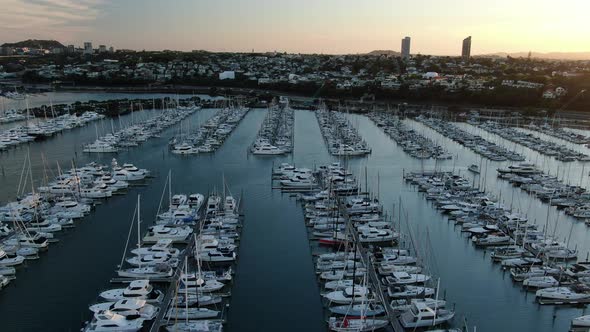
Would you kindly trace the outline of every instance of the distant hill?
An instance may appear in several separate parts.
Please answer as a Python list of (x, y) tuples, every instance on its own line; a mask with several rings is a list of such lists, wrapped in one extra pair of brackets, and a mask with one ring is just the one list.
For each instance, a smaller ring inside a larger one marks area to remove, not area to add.
[[(532, 52), (531, 55), (532, 58), (544, 59), (557, 60), (590, 60), (590, 52), (547, 52), (549, 53)], [(475, 55), (475, 57), (502, 57), (504, 58), (508, 56), (516, 58), (520, 57), (524, 58), (528, 57), (528, 52), (517, 52), (513, 53), (499, 52), (497, 53), (485, 54), (479, 55)]]
[(31, 39), (27, 40), (14, 43), (5, 43), (0, 46), (2, 47), (27, 48), (48, 49), (50, 50), (54, 48), (64, 48), (66, 47), (59, 42), (54, 40), (36, 40)]
[(390, 50), (375, 50), (368, 53), (366, 54), (369, 55), (381, 55), (396, 56), (400, 56), (401, 54), (402, 53)]

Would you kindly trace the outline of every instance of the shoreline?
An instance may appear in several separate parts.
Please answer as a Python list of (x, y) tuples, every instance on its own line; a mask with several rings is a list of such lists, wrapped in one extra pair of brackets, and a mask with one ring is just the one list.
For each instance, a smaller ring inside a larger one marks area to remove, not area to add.
[(584, 129), (590, 128), (590, 120), (586, 111), (561, 111), (557, 114), (548, 114), (544, 116), (538, 114), (532, 115), (525, 112), (539, 112), (545, 109), (539, 108), (497, 107), (482, 105), (444, 103), (426, 100), (421, 101), (398, 99), (400, 100), (361, 100), (355, 97), (333, 98), (316, 98), (299, 94), (269, 89), (256, 89), (220, 86), (178, 85), (142, 86), (109, 86), (89, 85), (53, 87), (48, 84), (41, 84), (19, 83), (24, 87), (34, 90), (39, 90), (39, 93), (52, 92), (81, 93), (126, 93), (131, 94), (154, 93), (188, 95), (195, 95), (200, 94), (214, 96), (228, 96), (245, 95), (251, 97), (269, 97), (287, 96), (298, 107), (307, 108), (312, 107), (319, 99), (334, 107), (346, 103), (348, 113), (365, 113), (373, 109), (389, 109), (389, 107), (401, 107), (407, 111), (423, 111), (428, 110), (456, 115), (474, 110), (478, 111), (482, 114), (495, 114), (489, 118), (505, 119), (513, 112), (521, 112), (525, 118), (547, 118), (547, 122), (554, 118), (559, 118), (566, 126)]

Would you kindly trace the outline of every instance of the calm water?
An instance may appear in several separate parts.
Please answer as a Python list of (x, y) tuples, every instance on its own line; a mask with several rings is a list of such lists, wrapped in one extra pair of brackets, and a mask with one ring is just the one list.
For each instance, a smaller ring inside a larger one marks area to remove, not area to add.
[[(89, 318), (88, 305), (93, 302), (100, 291), (110, 287), (109, 281), (122, 255), (137, 194), (141, 194), (145, 226), (154, 219), (168, 170), (173, 169), (173, 192), (209, 192), (215, 187), (221, 189), (222, 177), (226, 179), (234, 195), (243, 195), (245, 219), (227, 327), (228, 331), (325, 331), (324, 317), (301, 209), (292, 197), (271, 190), (270, 174), (273, 164), (284, 161), (310, 167), (335, 160), (327, 153), (313, 112), (297, 111), (295, 115), (295, 148), (293, 156), (281, 158), (249, 157), (247, 150), (266, 114), (266, 110), (251, 110), (218, 152), (209, 156), (201, 155), (187, 158), (168, 154), (167, 139), (179, 131), (180, 124), (170, 128), (160, 137), (149, 141), (140, 147), (119, 153), (115, 158), (154, 171), (157, 176), (146, 187), (132, 187), (127, 195), (110, 199), (74, 228), (60, 235), (61, 242), (52, 245), (39, 261), (30, 262), (18, 272), (17, 279), (0, 292), (0, 331), (78, 331), (83, 321)], [(508, 274), (490, 262), (489, 252), (478, 250), (416, 192), (402, 181), (403, 170), (433, 169), (435, 162), (421, 162), (408, 156), (364, 116), (351, 115), (352, 120), (374, 151), (368, 158), (345, 161), (354, 172), (367, 170), (369, 188), (380, 196), (385, 208), (391, 212), (393, 204), (398, 212), (400, 199), (409, 219), (401, 226), (412, 230), (422, 256), (431, 263), (430, 270), (440, 278), (448, 301), (456, 305), (458, 325), (466, 315), (470, 326), (476, 325), (479, 331), (565, 331), (572, 317), (582, 314), (582, 309), (542, 307), (534, 303), (534, 294), (525, 292), (511, 281)], [(113, 156), (81, 154), (80, 143), (95, 139), (97, 129), (91, 126), (72, 130), (42, 142), (29, 145), (35, 179), (41, 180), (43, 173), (42, 153), (49, 160), (47, 168), (55, 169), (57, 160), (63, 168), (69, 168), (73, 158), (80, 165), (93, 160), (108, 164)], [(528, 214), (529, 218), (544, 226), (547, 207), (536, 199), (503, 181), (496, 180), (495, 168), (505, 164), (489, 162), (486, 188), (497, 195), (507, 204)], [(0, 154), (0, 201), (13, 200), (27, 147), (23, 146)], [(459, 170), (465, 175), (467, 165), (479, 162), (479, 156), (417, 123), (408, 123), (446, 147), (459, 159), (440, 163), (436, 167)], [(563, 216), (557, 219), (556, 210), (550, 209), (550, 229), (563, 238), (574, 227), (571, 243), (578, 246), (583, 256), (589, 249), (590, 239), (585, 225)], [(212, 115), (215, 110), (202, 110), (183, 121), (182, 128), (195, 127)], [(582, 165), (572, 164), (568, 176), (580, 180), (574, 170)], [(546, 167), (554, 167), (548, 160)]]
[[(159, 99), (167, 97), (175, 99), (177, 98), (182, 99), (194, 96), (210, 100), (220, 100), (224, 98), (219, 96), (214, 97), (206, 95), (194, 94), (196, 95), (182, 95), (159, 93), (154, 94), (142, 93), (108, 93), (90, 92), (86, 93), (80, 92), (48, 92), (46, 93), (29, 95), (26, 102), (25, 100), (10, 99), (0, 96), (0, 115), (5, 110), (17, 109), (18, 110), (24, 110), (27, 108), (27, 100), (30, 108), (45, 105), (56, 104), (70, 104), (77, 101), (83, 102), (90, 101), (99, 101), (117, 99)], [(19, 122), (5, 123), (0, 123), (0, 131), (5, 130), (24, 123), (24, 121)], [(38, 119), (32, 121), (42, 121), (45, 119)]]

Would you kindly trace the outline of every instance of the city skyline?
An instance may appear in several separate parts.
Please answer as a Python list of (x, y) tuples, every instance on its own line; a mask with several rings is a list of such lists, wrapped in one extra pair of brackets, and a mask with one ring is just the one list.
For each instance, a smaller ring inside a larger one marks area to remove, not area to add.
[[(258, 52), (273, 51), (296, 53), (354, 54), (380, 50), (401, 51), (399, 41), (407, 35), (412, 38), (412, 54), (461, 55), (461, 39), (472, 34), (476, 40), (471, 51), (472, 55), (506, 52), (590, 52), (590, 47), (580, 41), (590, 33), (590, 26), (585, 24), (583, 14), (590, 5), (580, 0), (567, 0), (557, 8), (548, 1), (525, 0), (514, 3), (504, 0), (489, 6), (456, 0), (442, 4), (429, 0), (422, 0), (415, 3), (398, 3), (382, 0), (371, 0), (359, 4), (350, 0), (329, 0), (318, 2), (286, 0), (279, 3), (268, 0), (244, 2), (233, 0), (214, 2), (179, 0), (171, 7), (153, 0), (117, 2), (106, 0), (3, 0), (5, 7), (0, 16), (4, 28), (0, 31), (0, 42), (14, 42), (27, 39), (54, 39), (66, 44), (82, 45), (86, 40), (98, 44), (113, 45), (116, 49), (155, 50), (170, 49), (184, 51), (199, 49), (214, 51)], [(580, 9), (573, 13), (565, 9), (573, 7)], [(511, 7), (510, 11), (498, 9)], [(142, 8), (140, 16), (136, 8)]]

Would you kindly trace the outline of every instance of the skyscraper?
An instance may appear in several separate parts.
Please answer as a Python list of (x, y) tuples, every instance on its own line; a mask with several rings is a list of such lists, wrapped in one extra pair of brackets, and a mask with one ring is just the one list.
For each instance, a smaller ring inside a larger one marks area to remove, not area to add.
[(401, 48), (401, 53), (402, 59), (408, 59), (410, 55), (410, 45), (411, 39), (410, 37), (406, 37), (402, 39)]
[(93, 54), (93, 50), (92, 43), (90, 42), (84, 42), (84, 54)]
[(462, 49), (462, 58), (464, 62), (468, 62), (470, 58), (471, 48), (471, 35), (463, 40)]

